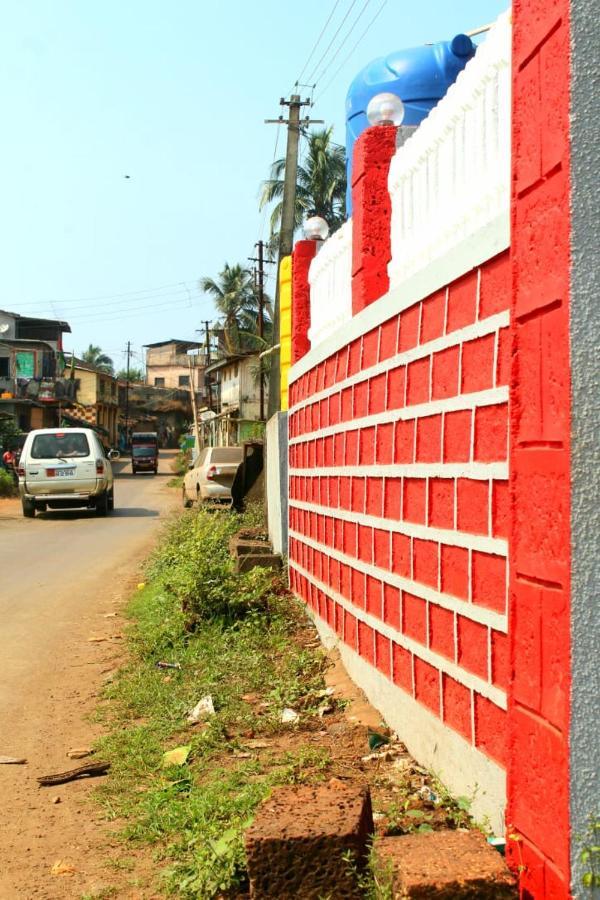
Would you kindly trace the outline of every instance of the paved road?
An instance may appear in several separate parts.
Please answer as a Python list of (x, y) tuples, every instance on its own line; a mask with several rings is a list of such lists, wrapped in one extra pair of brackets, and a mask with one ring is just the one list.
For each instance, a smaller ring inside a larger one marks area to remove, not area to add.
[[(162, 520), (178, 503), (180, 494), (167, 486), (173, 452), (162, 452), (158, 476), (146, 475), (131, 476), (128, 463), (115, 463), (115, 511), (104, 519), (89, 511), (47, 512), (32, 520), (21, 517), (20, 504), (0, 502), (0, 755), (23, 756), (29, 760), (27, 767), (0, 766), (0, 809), (3, 837), (0, 846), (0, 898), (80, 896), (86, 878), (48, 880), (49, 866), (68, 851), (64, 842), (76, 843), (83, 861), (78, 863), (89, 875), (97, 829), (86, 834), (82, 818), (73, 804), (48, 807), (49, 797), (37, 788), (35, 776), (71, 767), (65, 750), (78, 745), (87, 746), (99, 731), (85, 719), (94, 708), (104, 672), (116, 666), (122, 655), (122, 604), (140, 578), (139, 565), (151, 547)], [(78, 782), (61, 792), (75, 800), (79, 792), (90, 789)], [(94, 636), (106, 638), (96, 644)]]

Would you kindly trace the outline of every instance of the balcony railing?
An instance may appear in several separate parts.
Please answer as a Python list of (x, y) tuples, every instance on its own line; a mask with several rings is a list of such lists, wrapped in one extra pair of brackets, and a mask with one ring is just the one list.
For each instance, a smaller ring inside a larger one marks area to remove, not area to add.
[(26, 379), (22, 378), (0, 377), (0, 398), (4, 399), (27, 400), (43, 403), (69, 402), (76, 399), (79, 383), (79, 379), (63, 378), (34, 378)]
[(352, 220), (350, 219), (335, 232), (331, 236), (323, 245), (311, 264), (309, 275), (310, 288), (311, 324), (308, 337), (313, 347), (320, 343), (352, 317)]

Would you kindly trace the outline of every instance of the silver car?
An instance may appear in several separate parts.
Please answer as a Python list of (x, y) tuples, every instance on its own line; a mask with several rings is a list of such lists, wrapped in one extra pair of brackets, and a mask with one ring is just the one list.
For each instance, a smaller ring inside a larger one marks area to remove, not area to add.
[(190, 464), (189, 471), (185, 474), (182, 495), (183, 506), (189, 508), (193, 502), (210, 501), (226, 502), (231, 500), (231, 489), (237, 470), (243, 459), (243, 447), (208, 447), (201, 450), (194, 463)]
[(90, 429), (79, 428), (55, 429), (32, 430), (26, 437), (18, 467), (19, 487), (24, 517), (34, 517), (37, 511), (82, 507), (93, 508), (98, 515), (105, 515), (114, 508), (114, 484), (110, 459), (118, 458), (118, 453), (111, 450), (107, 457), (102, 444), (95, 432)]

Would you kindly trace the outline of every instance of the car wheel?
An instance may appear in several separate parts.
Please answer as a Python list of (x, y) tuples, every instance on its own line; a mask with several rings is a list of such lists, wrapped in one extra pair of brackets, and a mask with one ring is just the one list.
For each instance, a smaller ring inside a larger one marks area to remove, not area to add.
[(184, 486), (182, 492), (182, 502), (183, 508), (187, 509), (191, 508), (192, 504), (192, 502), (188, 496)]
[(108, 496), (108, 502), (107, 500), (108, 510), (110, 511), (114, 510), (114, 487), (110, 492)]
[(137, 474), (137, 470), (136, 469), (132, 467), (132, 474), (135, 475)]
[(99, 516), (106, 516), (109, 510), (109, 502), (108, 493), (105, 492), (97, 497), (96, 502), (96, 514)]
[(33, 502), (23, 497), (22, 502), (23, 517), (34, 518), (35, 516), (35, 506)]

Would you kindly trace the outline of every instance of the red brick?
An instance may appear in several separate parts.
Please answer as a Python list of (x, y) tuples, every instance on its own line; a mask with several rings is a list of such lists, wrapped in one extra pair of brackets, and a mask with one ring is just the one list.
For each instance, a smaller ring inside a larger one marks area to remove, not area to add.
[(545, 719), (563, 732), (568, 731), (569, 724), (570, 680), (570, 650), (568, 642), (564, 638), (565, 622), (569, 622), (569, 594), (567, 590), (546, 589), (542, 593), (541, 652), (544, 663), (542, 673), (541, 713)]
[(510, 504), (508, 481), (494, 481), (492, 484), (492, 533), (494, 537), (504, 538), (508, 538), (509, 528)]
[(362, 525), (358, 525), (358, 534), (357, 555), (359, 559), (365, 562), (371, 563), (373, 558), (373, 529), (370, 527)]
[(326, 388), (332, 386), (335, 382), (336, 358), (335, 354), (327, 358), (325, 362), (325, 366), (324, 387)]
[(439, 414), (431, 416), (417, 418), (416, 462), (440, 462), (441, 460), (442, 415)]
[(344, 464), (345, 440), (345, 432), (341, 432), (334, 435), (334, 465), (339, 466)]
[(478, 278), (477, 271), (474, 270), (458, 279), (449, 286), (446, 333), (449, 333), (474, 323), (476, 319), (477, 291), (477, 282)]
[(508, 689), (509, 684), (510, 670), (509, 643), (507, 634), (492, 630), (491, 635), (492, 678), (493, 683), (497, 686), (503, 689)]
[(319, 406), (319, 417), (320, 427), (324, 428), (329, 426), (329, 399), (328, 397), (320, 401)]
[(411, 578), (411, 539), (406, 535), (394, 532), (392, 535), (392, 568), (393, 572), (403, 577), (407, 578)]
[(480, 298), (479, 307), (479, 319), (484, 319), (499, 312), (509, 309), (511, 293), (511, 275), (509, 255), (509, 250), (486, 262), (481, 268)]
[(393, 423), (384, 423), (377, 426), (376, 439), (376, 462), (385, 465), (391, 465), (393, 461), (393, 453), (394, 427)]
[(344, 618), (344, 642), (352, 648), (356, 650), (357, 642), (357, 621), (355, 617), (347, 611), (345, 611)]
[(344, 521), (342, 523), (342, 546), (341, 548), (343, 553), (350, 556), (356, 556), (357, 550), (358, 525), (354, 522)]
[(444, 722), (471, 742), (472, 738), (471, 709), (472, 698), (470, 690), (449, 676), (444, 673), (442, 682), (444, 717)]
[(454, 614), (450, 611), (431, 603), (429, 605), (429, 645), (431, 649), (453, 660), (455, 656), (454, 619)]
[(507, 560), (503, 557), (489, 554), (474, 550), (472, 554), (472, 603), (477, 604), (502, 613), (506, 613)]
[(491, 334), (463, 343), (462, 347), (461, 368), (461, 393), (470, 393), (489, 389), (494, 386), (494, 359), (495, 335)]
[(428, 402), (430, 398), (430, 357), (417, 360), (407, 365), (407, 405), (413, 405)]
[(366, 597), (366, 593), (365, 574), (356, 569), (351, 569), (351, 601), (353, 604), (361, 609), (365, 609)]
[(384, 518), (400, 520), (402, 516), (401, 500), (402, 498), (402, 478), (386, 478), (384, 485)]
[(507, 460), (508, 444), (508, 409), (506, 403), (489, 406), (479, 407), (475, 411), (474, 457), (475, 461), (486, 462)]
[(405, 403), (406, 371), (406, 366), (401, 366), (390, 370), (388, 374), (387, 399), (387, 409), (395, 409), (403, 407)]
[(346, 422), (352, 420), (354, 414), (353, 393), (352, 387), (347, 387), (341, 391), (341, 421)]
[(445, 462), (464, 462), (470, 460), (471, 448), (471, 436), (472, 414), (471, 410), (459, 410), (446, 413), (444, 417), (444, 441), (443, 458)]
[(374, 529), (374, 563), (379, 568), (389, 569), (391, 564), (391, 548), (390, 532), (379, 529)]
[(339, 485), (340, 481), (339, 477), (336, 476), (328, 478), (328, 495), (330, 508), (338, 508), (340, 505), (340, 498), (339, 493), (340, 489)]
[(381, 373), (370, 379), (369, 384), (369, 395), (368, 410), (369, 414), (376, 414), (384, 411), (386, 403), (386, 373)]
[(361, 429), (360, 433), (359, 460), (361, 465), (371, 465), (375, 463), (375, 442), (376, 430), (374, 425), (370, 427)]
[(381, 581), (368, 575), (366, 577), (366, 611), (371, 614), (381, 619), (383, 615), (383, 585)]
[(374, 328), (363, 336), (361, 369), (363, 370), (373, 366), (377, 363), (379, 340), (379, 328)]
[(446, 302), (446, 289), (444, 288), (429, 297), (422, 302), (420, 343), (425, 343), (435, 339), (443, 335), (444, 331), (445, 310)]
[(349, 345), (348, 352), (348, 366), (347, 371), (348, 377), (358, 373), (361, 369), (362, 349), (362, 337), (356, 339)]
[(419, 330), (420, 304), (416, 304), (400, 314), (399, 351), (403, 352), (413, 348), (418, 345)]
[(385, 622), (392, 627), (399, 631), (400, 629), (400, 612), (401, 594), (399, 589), (384, 582), (383, 591), (384, 614), (383, 617)]
[(362, 418), (368, 414), (368, 381), (362, 381), (354, 384), (353, 405), (353, 419)]
[(426, 645), (427, 635), (427, 606), (426, 601), (407, 592), (403, 592), (403, 631), (406, 635)]
[(324, 466), (332, 466), (334, 463), (334, 443), (333, 436), (329, 435), (324, 438)]
[(368, 477), (366, 480), (366, 514), (381, 517), (383, 514), (383, 478)]
[(363, 513), (365, 509), (365, 485), (366, 479), (362, 478), (352, 477), (351, 499), (352, 503), (351, 507), (353, 511)]
[(339, 424), (341, 421), (341, 393), (338, 392), (329, 396), (329, 420), (331, 425)]
[(475, 745), (506, 768), (508, 755), (507, 736), (508, 728), (507, 713), (498, 707), (486, 698), (476, 693), (474, 697), (475, 727)]
[(345, 432), (345, 439), (344, 462), (345, 466), (354, 466), (358, 464), (359, 460), (359, 434), (358, 430), (353, 430)]
[(510, 329), (505, 328), (499, 330), (498, 339), (498, 346), (496, 370), (496, 385), (501, 386), (508, 385), (510, 381), (511, 351), (511, 340)]
[(343, 640), (344, 608), (340, 604), (336, 603), (335, 606), (335, 615), (334, 619), (335, 623), (335, 630), (338, 636)]
[(377, 669), (383, 673), (387, 678), (391, 678), (391, 643), (389, 639), (378, 632), (375, 633), (375, 661)]
[(393, 680), (396, 685), (411, 694), (413, 693), (412, 658), (412, 654), (404, 648), (393, 642), (392, 647), (393, 673)]
[(351, 508), (351, 478), (346, 476), (341, 476), (339, 479), (339, 507), (343, 509), (350, 510)]
[(358, 647), (360, 656), (373, 665), (375, 664), (375, 633), (373, 629), (365, 623), (359, 620), (358, 625)]
[(413, 576), (414, 580), (432, 587), (438, 588), (438, 570), (439, 548), (438, 544), (432, 541), (419, 540), (415, 538), (413, 541)]
[(488, 631), (487, 627), (462, 616), (457, 615), (457, 633), (458, 649), (457, 660), (459, 665), (487, 680), (488, 674)]
[(403, 519), (422, 524), (426, 524), (426, 480), (422, 479), (404, 478), (403, 505)]
[(429, 481), (429, 496), (428, 515), (429, 525), (433, 527), (445, 529), (454, 529), (454, 479), (449, 479), (431, 478)]
[(384, 323), (381, 327), (379, 354), (379, 362), (383, 361), (395, 355), (397, 351), (398, 318), (397, 316)]
[(489, 526), (488, 515), (489, 482), (459, 478), (457, 482), (457, 526), (459, 530), (472, 533), (487, 534)]
[(415, 419), (405, 420), (401, 420), (395, 423), (394, 446), (394, 462), (400, 464), (406, 464), (414, 462), (415, 434)]
[(438, 352), (433, 355), (432, 367), (432, 399), (441, 399), (456, 396), (459, 392), (459, 370), (460, 350), (460, 346), (454, 346)]
[(417, 701), (428, 707), (439, 716), (440, 713), (440, 694), (439, 671), (428, 663), (416, 656), (414, 660), (415, 672), (415, 696)]

